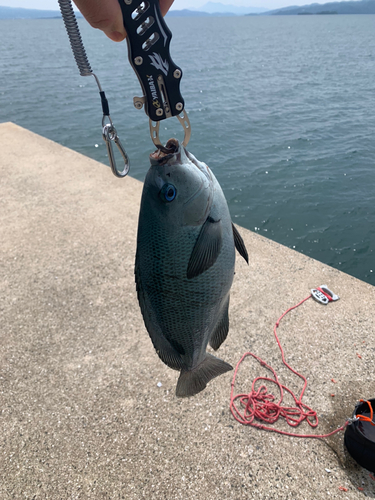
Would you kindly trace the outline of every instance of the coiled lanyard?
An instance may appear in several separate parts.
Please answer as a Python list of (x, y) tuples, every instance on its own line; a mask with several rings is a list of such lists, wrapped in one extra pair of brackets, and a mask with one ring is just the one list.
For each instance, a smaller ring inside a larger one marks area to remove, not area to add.
[[(120, 177), (124, 177), (128, 174), (130, 167), (129, 159), (127, 154), (121, 143), (109, 113), (109, 107), (107, 99), (97, 76), (93, 73), (84, 48), (76, 18), (70, 0), (58, 0), (63, 19), (69, 38), (72, 50), (81, 76), (94, 76), (96, 82), (98, 87), (101, 100), (103, 113), (102, 124), (102, 135), (105, 142), (109, 159), (111, 169), (115, 176)], [(115, 143), (124, 161), (124, 168), (120, 170), (117, 166), (111, 143)]]
[[(159, 139), (159, 126), (161, 120), (174, 116), (178, 118), (184, 130), (183, 146), (187, 146), (191, 133), (190, 123), (187, 115), (184, 111), (184, 101), (179, 90), (182, 71), (171, 59), (169, 51), (169, 46), (172, 35), (165, 23), (161, 14), (158, 0), (118, 0), (122, 11), (124, 26), (127, 32), (127, 39), (129, 60), (139, 80), (143, 93), (143, 97), (134, 97), (133, 102), (137, 109), (144, 107), (149, 119), (150, 133), (153, 143), (160, 149), (165, 150)], [(70, 0), (58, 0), (59, 6), (68, 35), (73, 53), (81, 76), (94, 76), (99, 89), (103, 111), (102, 128), (102, 135), (105, 142), (112, 172), (118, 177), (124, 177), (128, 174), (130, 167), (128, 155), (122, 145), (110, 116), (108, 102), (97, 77), (93, 72), (88, 60), (72, 5)], [(119, 169), (116, 164), (112, 143), (116, 145), (124, 161), (124, 169)]]

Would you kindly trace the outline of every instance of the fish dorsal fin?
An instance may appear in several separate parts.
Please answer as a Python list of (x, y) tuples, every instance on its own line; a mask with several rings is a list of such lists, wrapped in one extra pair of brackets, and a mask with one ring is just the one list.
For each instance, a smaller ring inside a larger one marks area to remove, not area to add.
[(248, 264), (249, 263), (248, 258), (248, 254), (243, 240), (241, 236), (236, 228), (232, 222), (232, 224), (233, 233), (234, 239), (235, 247), (239, 253), (245, 260)]
[(216, 327), (212, 334), (209, 342), (211, 347), (215, 350), (217, 350), (225, 340), (228, 334), (229, 328), (229, 317), (228, 313), (229, 303), (229, 296), (222, 309), (222, 315), (216, 326)]
[(191, 279), (201, 274), (212, 266), (217, 259), (222, 247), (222, 242), (223, 238), (222, 233), (222, 224), (220, 220), (216, 221), (209, 216), (203, 225), (191, 254), (187, 270), (187, 278)]

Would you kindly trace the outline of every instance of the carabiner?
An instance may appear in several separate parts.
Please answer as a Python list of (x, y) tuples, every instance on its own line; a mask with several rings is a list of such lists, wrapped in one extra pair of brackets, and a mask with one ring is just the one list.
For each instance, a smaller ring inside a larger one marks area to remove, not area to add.
[[(102, 126), (103, 125), (102, 135), (106, 145), (108, 155), (111, 169), (114, 175), (121, 178), (126, 176), (128, 173), (130, 168), (130, 164), (128, 156), (120, 141), (115, 128), (110, 117), (108, 116), (110, 123), (104, 124), (106, 116), (103, 116)], [(114, 142), (119, 150), (124, 160), (124, 167), (122, 171), (117, 168), (116, 161), (114, 155), (112, 146), (112, 142)]]
[(326, 305), (330, 302), (339, 300), (339, 296), (333, 293), (327, 286), (328, 285), (321, 285), (321, 286), (311, 290), (312, 297), (317, 301), (325, 305)]

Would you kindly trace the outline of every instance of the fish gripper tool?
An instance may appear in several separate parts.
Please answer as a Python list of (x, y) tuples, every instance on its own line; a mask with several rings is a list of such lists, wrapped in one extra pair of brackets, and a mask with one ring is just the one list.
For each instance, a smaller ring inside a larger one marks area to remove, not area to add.
[[(191, 129), (189, 120), (184, 108), (184, 101), (179, 90), (182, 74), (182, 70), (171, 59), (169, 48), (172, 35), (164, 20), (159, 7), (159, 0), (118, 0), (122, 13), (124, 26), (127, 33), (128, 54), (130, 63), (138, 77), (144, 96), (133, 98), (134, 106), (138, 109), (144, 107), (149, 119), (151, 140), (160, 149), (166, 151), (159, 139), (159, 128), (161, 120), (171, 117), (176, 116), (184, 128), (184, 136), (183, 145), (187, 147), (191, 134)], [(69, 38), (72, 50), (81, 76), (94, 76), (98, 87), (103, 111), (102, 126), (102, 134), (106, 147), (112, 172), (118, 177), (123, 177), (128, 174), (130, 166), (129, 158), (121, 143), (109, 113), (108, 101), (96, 75), (92, 70), (83, 45), (79, 29), (72, 5), (71, 0), (58, 0), (63, 19)], [(118, 168), (115, 158), (113, 144), (117, 147), (124, 163), (123, 168)]]
[(176, 116), (184, 129), (184, 139), (182, 143), (186, 148), (191, 135), (191, 128), (187, 114), (184, 110), (184, 101), (180, 92), (180, 83), (183, 71), (172, 60), (169, 49), (172, 34), (165, 22), (161, 13), (158, 0), (118, 0), (122, 11), (124, 27), (127, 33), (127, 39), (129, 61), (138, 78), (144, 95), (133, 99), (134, 105), (138, 110), (144, 108), (149, 119), (151, 140), (159, 148), (163, 148), (159, 138), (159, 128), (161, 120), (171, 117)]

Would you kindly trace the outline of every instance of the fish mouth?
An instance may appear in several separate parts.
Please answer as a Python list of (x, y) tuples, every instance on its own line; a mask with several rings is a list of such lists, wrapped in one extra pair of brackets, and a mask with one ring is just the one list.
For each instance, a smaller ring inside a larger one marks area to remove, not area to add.
[(156, 147), (158, 148), (155, 152), (150, 154), (150, 161), (152, 165), (163, 165), (165, 164), (176, 155), (180, 152), (180, 145), (177, 139), (172, 138), (168, 140), (165, 146), (159, 145)]
[[(180, 153), (181, 147), (179, 142), (176, 138), (172, 138), (168, 140), (165, 146), (159, 145), (157, 147), (158, 149), (154, 152), (150, 154), (150, 161), (152, 165), (163, 165), (167, 163), (171, 159), (176, 156), (179, 161), (178, 154)], [(188, 159), (198, 168), (202, 170), (196, 158), (184, 147), (182, 147)]]

